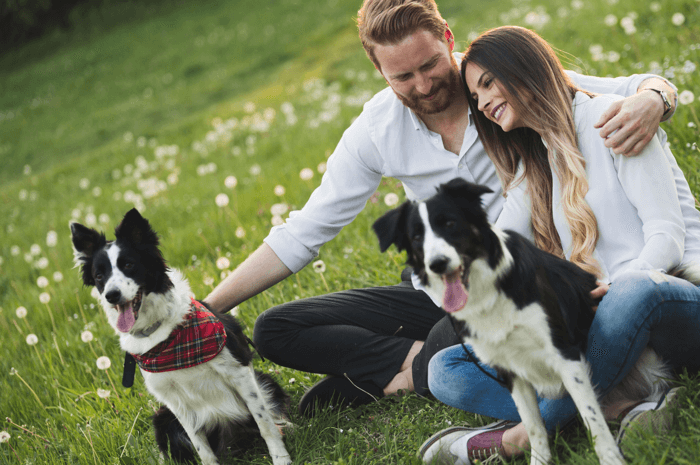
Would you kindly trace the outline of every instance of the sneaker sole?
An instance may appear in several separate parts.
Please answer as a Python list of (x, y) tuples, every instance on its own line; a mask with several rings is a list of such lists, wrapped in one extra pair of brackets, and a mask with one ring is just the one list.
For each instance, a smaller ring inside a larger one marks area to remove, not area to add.
[(440, 431), (429, 438), (422, 444), (418, 451), (418, 457), (422, 459), (428, 449), (438, 441), (449, 434), (459, 431), (471, 432), (476, 431), (481, 431), (486, 432), (501, 428), (510, 424), (514, 425), (518, 423), (507, 420), (502, 420), (480, 427), (468, 427), (458, 426), (450, 427)]

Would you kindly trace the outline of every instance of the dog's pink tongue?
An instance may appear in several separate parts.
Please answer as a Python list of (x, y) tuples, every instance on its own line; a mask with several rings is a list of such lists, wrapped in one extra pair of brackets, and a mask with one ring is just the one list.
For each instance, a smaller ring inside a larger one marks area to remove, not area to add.
[(129, 303), (127, 308), (121, 309), (118, 314), (117, 327), (118, 330), (125, 333), (131, 330), (135, 323), (135, 318), (132, 305)]
[(462, 309), (466, 305), (468, 298), (468, 294), (464, 286), (461, 281), (459, 271), (450, 275), (444, 275), (443, 278), (445, 285), (445, 289), (443, 297), (443, 309), (449, 313), (453, 313)]

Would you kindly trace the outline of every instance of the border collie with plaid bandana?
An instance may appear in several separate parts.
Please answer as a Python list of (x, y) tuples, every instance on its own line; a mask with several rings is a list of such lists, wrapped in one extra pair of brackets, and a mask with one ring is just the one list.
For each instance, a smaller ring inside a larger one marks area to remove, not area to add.
[[(623, 459), (605, 420), (589, 376), (585, 355), (589, 329), (593, 320), (593, 300), (589, 293), (597, 287), (596, 278), (572, 263), (545, 252), (517, 233), (489, 225), (480, 197), (491, 189), (457, 178), (440, 186), (434, 196), (422, 202), (406, 202), (382, 216), (373, 225), (383, 253), (394, 243), (400, 251), (407, 250), (407, 264), (413, 268), (428, 293), (450, 316), (464, 342), (469, 344), (480, 361), (492, 366), (510, 391), (529, 438), (531, 447), (531, 464), (546, 464), (551, 457), (546, 430), (539, 411), (536, 394), (552, 398), (562, 397), (567, 390), (595, 440), (595, 449), (602, 465), (621, 465)], [(664, 378), (672, 377), (652, 348), (647, 348), (633, 369), (605, 399), (658, 399), (668, 386)], [(678, 272), (687, 278), (695, 269)]]
[[(255, 436), (263, 436), (274, 465), (291, 464), (291, 459), (285, 447), (279, 426), (286, 423), (289, 397), (270, 376), (253, 370), (248, 340), (234, 317), (209, 310), (192, 298), (189, 284), (177, 270), (169, 269), (158, 248), (159, 240), (149, 223), (136, 209), (131, 209), (115, 229), (116, 240), (108, 242), (103, 234), (77, 223), (70, 224), (76, 265), (80, 267), (85, 286), (95, 286), (108, 320), (119, 336), (121, 348), (131, 355), (139, 366), (148, 390), (163, 405), (153, 418), (156, 440), (161, 452), (180, 462), (195, 462), (195, 452), (204, 464), (212, 464), (243, 453)], [(129, 355), (124, 373), (127, 380)]]

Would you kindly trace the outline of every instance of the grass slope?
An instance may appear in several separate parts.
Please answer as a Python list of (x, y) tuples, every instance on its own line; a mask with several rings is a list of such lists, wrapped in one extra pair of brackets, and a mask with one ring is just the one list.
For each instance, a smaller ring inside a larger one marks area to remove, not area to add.
[[(365, 100), (386, 85), (362, 52), (353, 20), (360, 1), (283, 0), (182, 2), (162, 1), (147, 5), (131, 2), (101, 10), (85, 10), (74, 33), (55, 33), (0, 57), (0, 327), (4, 336), (0, 341), (0, 405), (10, 439), (0, 445), (0, 463), (74, 464), (159, 463), (148, 418), (155, 407), (139, 377), (131, 391), (120, 388), (122, 353), (88, 289), (83, 288), (73, 267), (68, 224), (73, 219), (110, 232), (128, 209), (136, 205), (161, 234), (164, 253), (172, 266), (184, 270), (197, 296), (205, 296), (222, 277), (259, 245), (275, 220), (273, 213), (300, 208), (321, 179), (325, 161)], [(696, 0), (673, 0), (648, 4), (628, 0), (520, 1), (503, 2), (440, 0), (439, 5), (462, 49), (477, 32), (505, 23), (531, 26), (568, 55), (568, 64), (594, 75), (618, 75), (651, 71), (671, 77), (681, 90), (699, 95), (696, 66), (700, 61), (700, 17)], [(285, 437), (295, 463), (379, 464), (412, 462), (417, 448), (428, 435), (453, 423), (483, 424), (491, 421), (444, 406), (436, 401), (407, 394), (354, 411), (332, 412), (311, 421), (293, 415), (297, 427)], [(250, 335), (257, 314), (281, 302), (348, 288), (396, 283), (404, 257), (394, 252), (380, 255), (369, 225), (384, 211), (386, 194), (404, 195), (396, 180), (386, 179), (356, 221), (320, 251), (327, 270), (322, 275), (306, 269), (235, 309)], [(696, 463), (700, 452), (699, 378), (683, 375), (680, 381), (690, 387), (673, 436), (644, 438), (630, 463)], [(671, 146), (694, 191), (698, 192), (698, 106), (692, 102), (680, 106), (674, 119), (665, 125)], [(584, 428), (577, 424), (554, 437), (557, 464), (597, 463)], [(256, 367), (273, 373), (296, 400), (318, 377), (257, 360)], [(262, 445), (239, 463), (269, 463)], [(109, 370), (97, 369), (96, 360), (105, 355), (112, 361)], [(37, 337), (36, 345), (26, 344), (30, 333)]]

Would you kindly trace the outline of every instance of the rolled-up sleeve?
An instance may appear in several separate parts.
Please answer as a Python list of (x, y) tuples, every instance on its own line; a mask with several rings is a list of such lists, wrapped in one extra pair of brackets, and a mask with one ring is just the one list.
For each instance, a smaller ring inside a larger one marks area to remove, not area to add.
[(569, 76), (577, 86), (585, 90), (599, 94), (616, 94), (624, 97), (628, 97), (635, 94), (642, 83), (646, 80), (652, 78), (664, 79), (670, 86), (677, 90), (672, 83), (660, 76), (651, 74), (636, 74), (626, 77), (609, 78), (584, 75), (571, 71), (566, 71)]
[(344, 226), (352, 222), (364, 207), (369, 197), (375, 192), (382, 178), (380, 156), (370, 134), (372, 129), (366, 114), (362, 113), (345, 132), (334, 152), (328, 159), (326, 171), (323, 176), (321, 184), (312, 194), (302, 210), (292, 212), (284, 224), (273, 227), (264, 241), (270, 246), (284, 264), (293, 272), (299, 271), (317, 256), (321, 246), (336, 236)]

